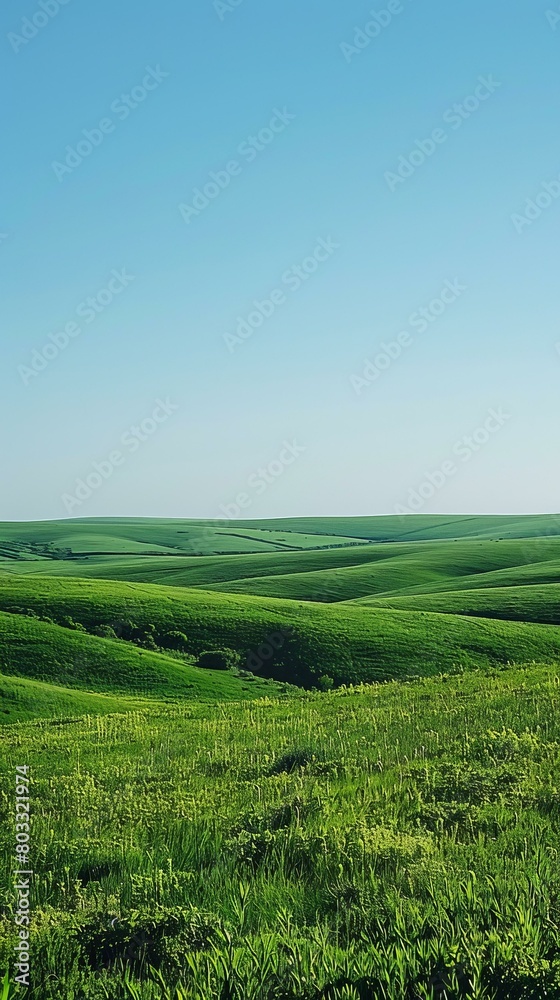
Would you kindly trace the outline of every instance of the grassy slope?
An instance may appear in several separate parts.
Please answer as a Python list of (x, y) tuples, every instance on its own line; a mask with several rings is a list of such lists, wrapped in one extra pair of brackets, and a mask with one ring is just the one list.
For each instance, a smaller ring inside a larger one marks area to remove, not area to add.
[(113, 557), (91, 556), (87, 558), (67, 561), (5, 562), (2, 567), (8, 572), (26, 575), (73, 576), (158, 583), (181, 586), (203, 586), (224, 581), (301, 572), (358, 565), (364, 562), (379, 560), (388, 555), (384, 547), (369, 545), (353, 545), (348, 547), (306, 551), (281, 551), (223, 556), (177, 557), (142, 556), (130, 557)]
[(436, 539), (483, 538), (491, 539), (542, 536), (550, 534), (560, 535), (560, 515), (462, 515), (432, 515), (345, 517), (293, 518), (237, 522), (230, 523), (273, 530), (281, 526), (290, 531), (317, 531), (382, 541), (414, 541)]
[(160, 704), (155, 700), (126, 695), (95, 693), (29, 679), (0, 674), (0, 724), (28, 721), (35, 719), (49, 719), (62, 721), (87, 715), (94, 716), (145, 710)]
[[(18, 578), (0, 579), (0, 610), (18, 606), (57, 618), (67, 613), (87, 626), (130, 618), (140, 625), (154, 624), (159, 632), (177, 628), (186, 633), (193, 652), (219, 645), (231, 646), (244, 654), (259, 647), (273, 633), (291, 633), (276, 654), (274, 669), (268, 659), (262, 665), (263, 674), (277, 673), (276, 667), (289, 664), (291, 672), (280, 671), (284, 678), (296, 681), (292, 663), (298, 659), (317, 674), (328, 673), (341, 683), (437, 672), (461, 664), (469, 667), (494, 662), (549, 662), (560, 659), (560, 630), (550, 626), (381, 609), (374, 611), (344, 605), (326, 606), (147, 585), (68, 579)], [(17, 665), (19, 655), (14, 647), (11, 661)], [(99, 648), (102, 640), (89, 640)]]
[(280, 523), (271, 529), (261, 529), (258, 523), (249, 525), (244, 522), (216, 521), (210, 522), (174, 519), (96, 518), (40, 522), (0, 522), (0, 553), (5, 545), (33, 545), (50, 543), (59, 548), (70, 547), (75, 553), (96, 552), (123, 554), (165, 552), (172, 554), (202, 554), (283, 550), (287, 548), (301, 549), (339, 544), (356, 544), (353, 531), (349, 538), (333, 537), (331, 533), (304, 532), (292, 532)]
[[(560, 688), (557, 668), (533, 666), (287, 700), (228, 706), (228, 712), (195, 704), (54, 726), (41, 722), (12, 726), (0, 746), (0, 767), (12, 785), (14, 765), (26, 761), (32, 774), (34, 899), (33, 978), (28, 1000), (60, 1000), (77, 994), (76, 983), (90, 983), (87, 997), (123, 998), (121, 968), (110, 969), (104, 949), (130, 963), (138, 951), (137, 938), (153, 942), (159, 929), (165, 933), (149, 964), (172, 969), (174, 952), (193, 997), (231, 996), (225, 979), (236, 982), (242, 1000), (328, 996), (330, 1000), (443, 996), (442, 970), (464, 963), (467, 976), (479, 971), (478, 987), (467, 994), (488, 1000), (558, 998), (560, 939), (557, 854), (560, 829), (557, 787), (560, 762)], [(7, 822), (0, 833), (0, 884), (9, 897), (13, 888), (13, 830)], [(0, 918), (0, 965), (12, 966), (14, 922), (9, 914)], [(171, 990), (138, 984), (138, 997), (175, 997), (173, 972), (163, 971)], [(288, 755), (299, 750), (307, 764), (290, 773)], [(429, 982), (442, 984), (437, 994), (427, 990)], [(331, 986), (346, 976), (348, 988)]]
[(207, 553), (227, 551), (256, 551), (276, 545), (289, 544), (304, 548), (310, 545), (339, 544), (362, 538), (380, 541), (410, 541), (469, 538), (509, 538), (560, 535), (560, 517), (556, 515), (528, 516), (469, 516), (414, 515), (405, 517), (301, 518), (247, 521), (209, 521), (132, 518), (69, 519), (60, 521), (32, 522), (0, 522), (0, 543), (51, 543), (60, 547), (69, 546), (79, 551), (94, 549), (96, 536), (102, 543), (96, 549), (101, 552), (112, 539), (115, 552), (137, 552), (140, 545), (152, 550), (158, 546), (177, 552), (192, 552), (194, 546)]
[[(87, 558), (67, 561), (10, 561), (3, 564), (6, 571), (26, 575), (78, 576), (83, 578), (125, 580), (188, 587), (212, 587), (219, 590), (307, 600), (348, 600), (369, 595), (426, 592), (439, 589), (450, 590), (460, 586), (474, 587), (512, 584), (518, 582), (547, 582), (560, 579), (560, 538), (548, 538), (509, 540), (501, 542), (472, 540), (358, 545), (350, 547), (296, 552), (282, 551), (227, 556), (175, 557), (138, 555), (114, 557), (91, 556)], [(487, 573), (488, 581), (475, 582), (474, 576)], [(490, 574), (503, 574), (494, 581)]]
[(464, 590), (406, 597), (374, 598), (349, 603), (350, 606), (358, 606), (363, 609), (390, 608), (397, 610), (422, 611), (465, 615), (515, 621), (537, 622), (556, 625), (560, 625), (560, 582), (544, 586), (522, 586), (498, 587), (476, 590)]
[(0, 613), (0, 674), (18, 676), (91, 691), (118, 692), (164, 698), (171, 697), (232, 700), (270, 692), (270, 686), (263, 681), (251, 682), (243, 680), (227, 672), (206, 671), (157, 653), (141, 650), (129, 643), (111, 641), (87, 635), (18, 615)]
[[(543, 540), (537, 551), (524, 540), (498, 542), (486, 541), (470, 541), (383, 545), (357, 548), (353, 551), (343, 550), (339, 559), (334, 558), (338, 553), (318, 553), (313, 555), (333, 557), (312, 560), (307, 554), (299, 559), (299, 569), (282, 574), (277, 571), (283, 567), (278, 556), (260, 564), (264, 570), (273, 564), (275, 572), (252, 577), (240, 573), (241, 578), (218, 582), (212, 580), (212, 566), (207, 567), (207, 588), (233, 593), (247, 593), (302, 600), (346, 601), (366, 596), (408, 594), (482, 586), (511, 585), (528, 580), (545, 583), (560, 580), (560, 539)], [(256, 569), (258, 556), (246, 557)]]

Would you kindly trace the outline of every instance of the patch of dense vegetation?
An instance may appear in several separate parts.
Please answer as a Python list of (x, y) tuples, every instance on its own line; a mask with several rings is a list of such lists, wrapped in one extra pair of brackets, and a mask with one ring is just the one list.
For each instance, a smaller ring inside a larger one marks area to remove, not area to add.
[[(7, 728), (0, 753), (6, 774), (23, 760), (31, 766), (35, 887), (30, 1000), (408, 1000), (542, 1000), (560, 997), (560, 883), (559, 864), (560, 677), (555, 666), (466, 672), (462, 675), (228, 706), (228, 710), (199, 704), (138, 710), (126, 715), (82, 719), (65, 726), (40, 721)], [(3, 888), (11, 899), (12, 831), (4, 821), (1, 838)], [(0, 920), (0, 963), (9, 966), (14, 927), (8, 911)], [(3, 820), (9, 816), (10, 795), (3, 794)]]

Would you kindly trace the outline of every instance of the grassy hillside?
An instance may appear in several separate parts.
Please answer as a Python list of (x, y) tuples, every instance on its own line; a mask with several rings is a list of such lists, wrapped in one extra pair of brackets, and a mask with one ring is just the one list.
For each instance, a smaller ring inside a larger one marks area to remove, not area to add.
[[(159, 633), (178, 628), (187, 635), (192, 653), (217, 646), (229, 646), (258, 661), (255, 669), (265, 675), (309, 686), (326, 673), (338, 684), (385, 679), (495, 663), (540, 661), (549, 662), (560, 659), (560, 630), (552, 626), (383, 609), (374, 610), (345, 605), (327, 606), (148, 585), (67, 579), (19, 578), (0, 579), (0, 610), (11, 611), (16, 606), (61, 620), (65, 614), (87, 627), (130, 619), (143, 627), (153, 624)], [(109, 663), (115, 644), (94, 640), (95, 649), (104, 649)], [(14, 644), (11, 655), (12, 669), (20, 662), (18, 649)], [(60, 664), (64, 659), (53, 644), (50, 655)], [(73, 633), (56, 629), (56, 643)], [(267, 646), (267, 655), (259, 658), (259, 651), (273, 640), (276, 649)], [(144, 653), (141, 663), (149, 664)]]
[(356, 545), (329, 549), (239, 554), (224, 556), (168, 556), (143, 554), (114, 556), (91, 555), (67, 559), (6, 560), (0, 567), (14, 575), (77, 576), (82, 578), (120, 580), (176, 586), (210, 588), (226, 592), (315, 601), (346, 601), (369, 596), (408, 594), (437, 591), (560, 581), (560, 536), (499, 541), (473, 540)]
[[(195, 704), (78, 721), (65, 727), (39, 722), (10, 727), (0, 747), (0, 765), (11, 780), (16, 762), (29, 764), (33, 805), (33, 866), (36, 872), (32, 937), (33, 975), (28, 1000), (306, 1000), (559, 1000), (560, 988), (559, 836), (560, 688), (558, 668), (534, 666), (288, 699), (229, 705), (227, 710)], [(0, 831), (0, 885), (12, 893), (13, 833), (7, 822)], [(0, 969), (12, 963), (15, 925), (8, 913), (0, 916)]]
[[(216, 523), (111, 519), (0, 526), (0, 722), (4, 722), (0, 756), (9, 784), (22, 761), (31, 766), (34, 871), (33, 974), (27, 1000), (404, 1000), (560, 1000), (560, 917), (558, 769), (560, 765), (560, 518), (390, 517)], [(238, 651), (257, 676), (195, 668), (195, 654), (225, 645)], [(13, 867), (13, 830), (9, 821), (0, 830), (0, 886), (9, 892)], [(13, 956), (14, 920), (0, 913), (0, 981)], [(153, 651), (173, 629), (186, 634), (187, 652), (176, 656)], [(146, 645), (90, 634), (100, 625)], [(389, 684), (329, 691), (333, 686), (392, 680)], [(324, 690), (293, 692), (282, 680)]]
[(164, 705), (154, 700), (131, 695), (95, 693), (34, 680), (0, 674), (0, 725), (37, 719), (50, 719), (53, 725), (68, 725), (86, 715), (95, 716), (145, 710), (155, 704), (163, 709)]
[(159, 697), (201, 698), (227, 700), (252, 697), (271, 692), (271, 687), (262, 680), (246, 681), (230, 673), (204, 670), (163, 655), (138, 648), (130, 643), (111, 641), (87, 635), (20, 615), (0, 613), (0, 674), (17, 676), (90, 691), (119, 692), (126, 694), (140, 694)]
[[(281, 522), (272, 527), (261, 528), (258, 523), (233, 522), (226, 519), (208, 522), (192, 520), (136, 518), (94, 518), (39, 522), (0, 522), (0, 554), (7, 558), (17, 558), (18, 551), (24, 555), (30, 553), (45, 558), (59, 557), (68, 547), (75, 556), (90, 553), (126, 555), (160, 553), (194, 555), (202, 554), (269, 551), (295, 549), (319, 548), (332, 545), (357, 544), (353, 531), (348, 539), (336, 533), (311, 530), (295, 531), (285, 528)], [(41, 551), (41, 546), (51, 546), (51, 551)]]
[[(292, 549), (298, 550), (353, 544), (362, 540), (381, 542), (474, 539), (538, 538), (560, 535), (560, 515), (524, 516), (458, 516), (412, 515), (404, 516), (336, 518), (301, 518), (247, 521), (209, 521), (130, 518), (69, 519), (60, 521), (32, 522), (0, 522), (0, 555), (7, 559), (28, 554), (50, 558), (70, 548), (73, 554), (158, 554), (183, 555), (224, 554)], [(41, 546), (51, 546), (51, 552), (39, 550)]]
[[(292, 598), (302, 600), (346, 601), (371, 595), (409, 594), (481, 586), (512, 585), (526, 581), (546, 583), (560, 579), (560, 538), (546, 542), (546, 547), (538, 552), (539, 562), (528, 562), (532, 554), (526, 550), (525, 541), (485, 542), (446, 542), (373, 546), (340, 553), (345, 559), (323, 559), (320, 569), (308, 570), (312, 560), (305, 554), (300, 557), (299, 569), (289, 573), (253, 576), (216, 583), (210, 580), (203, 586), (225, 592), (258, 594), (264, 596)], [(280, 559), (274, 558), (275, 571), (281, 566)], [(255, 565), (259, 556), (245, 557)], [(332, 555), (328, 553), (317, 554), (323, 556)], [(321, 565), (316, 558), (315, 565)]]
[(465, 590), (407, 597), (379, 598), (371, 598), (350, 602), (349, 605), (363, 608), (390, 608), (398, 610), (437, 612), (445, 614), (456, 614), (501, 619), (507, 621), (521, 621), (560, 625), (560, 584), (550, 584), (546, 586), (513, 586), (501, 588), (497, 587), (479, 590)]
[(542, 515), (403, 515), (348, 517), (291, 518), (236, 522), (232, 521), (232, 525), (241, 524), (245, 526), (273, 530), (281, 526), (290, 531), (299, 532), (317, 531), (379, 541), (418, 541), (422, 540), (474, 538), (487, 539), (534, 537), (560, 534), (560, 516), (552, 514)]

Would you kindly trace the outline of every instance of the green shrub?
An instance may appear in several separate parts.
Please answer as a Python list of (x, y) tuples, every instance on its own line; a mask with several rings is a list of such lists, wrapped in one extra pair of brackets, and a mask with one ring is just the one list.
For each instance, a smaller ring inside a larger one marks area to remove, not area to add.
[(92, 635), (104, 638), (110, 639), (117, 640), (118, 636), (112, 626), (107, 624), (102, 624), (93, 627), (91, 631)]
[(197, 662), (197, 666), (205, 669), (216, 670), (228, 670), (232, 669), (238, 665), (240, 661), (240, 655), (234, 650), (227, 648), (219, 649), (202, 652), (199, 656)]
[(59, 623), (62, 627), (66, 628), (83, 633), (87, 632), (86, 631), (85, 627), (80, 623), (73, 620), (71, 616), (64, 615), (59, 619)]
[(178, 630), (172, 630), (159, 637), (159, 644), (161, 648), (175, 650), (181, 652), (187, 652), (188, 643), (187, 636), (182, 632)]

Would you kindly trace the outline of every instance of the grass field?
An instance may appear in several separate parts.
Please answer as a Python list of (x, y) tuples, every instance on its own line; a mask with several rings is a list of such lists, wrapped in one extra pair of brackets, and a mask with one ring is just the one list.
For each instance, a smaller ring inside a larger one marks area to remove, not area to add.
[(44, 681), (51, 684), (91, 691), (149, 696), (160, 698), (184, 698), (236, 700), (277, 692), (276, 686), (256, 677), (250, 682), (228, 672), (209, 671), (161, 654), (138, 648), (130, 643), (112, 641), (84, 634), (22, 616), (0, 613), (0, 674)]
[[(558, 771), (560, 760), (560, 679), (557, 668), (536, 665), (289, 699), (229, 705), (227, 711), (196, 703), (76, 720), (62, 727), (43, 720), (9, 727), (0, 752), (6, 774), (23, 760), (31, 767), (33, 808), (33, 866), (37, 872), (33, 945), (34, 986), (24, 994), (35, 1000), (67, 998), (161, 1000), (365, 1000), (437, 997), (536, 1000), (560, 996), (560, 909)], [(13, 930), (6, 914), (0, 921), (0, 957), (7, 965)], [(9, 879), (13, 851), (9, 829), (2, 827), (3, 879)]]
[(477, 590), (468, 589), (407, 597), (394, 597), (368, 598), (349, 602), (349, 606), (357, 606), (363, 608), (391, 608), (398, 610), (438, 612), (444, 614), (457, 614), (513, 621), (538, 622), (560, 626), (560, 583), (550, 583), (546, 585), (525, 586), (493, 587)]
[[(53, 724), (66, 725), (70, 721), (86, 715), (93, 716), (129, 712), (151, 707), (152, 701), (148, 702), (146, 697), (136, 697), (132, 695), (94, 693), (74, 688), (67, 688), (59, 683), (56, 684), (0, 674), (0, 717), (3, 724), (44, 718), (54, 720)], [(153, 699), (153, 704), (163, 706), (157, 699)]]
[[(11, 613), (16, 606), (61, 621), (66, 615), (89, 629), (102, 624), (113, 624), (133, 617), (138, 626), (154, 625), (158, 634), (177, 628), (189, 639), (189, 650), (193, 655), (217, 645), (233, 648), (251, 663), (272, 636), (280, 636), (277, 649), (267, 658), (259, 658), (257, 673), (309, 687), (322, 676), (331, 677), (336, 684), (367, 682), (506, 662), (560, 661), (560, 631), (554, 626), (433, 613), (286, 601), (150, 585), (88, 580), (17, 577), (0, 579), (0, 611)], [(19, 646), (9, 639), (4, 656), (4, 670), (18, 671)], [(108, 664), (116, 648), (127, 652), (129, 646), (90, 639), (91, 643), (104, 647)], [(74, 635), (66, 629), (56, 629), (57, 639)], [(52, 679), (63, 668), (53, 665)], [(146, 684), (146, 667), (139, 675)], [(68, 684), (68, 673), (61, 675), (62, 682)], [(84, 672), (95, 671), (86, 664)], [(144, 653), (138, 663), (146, 663)], [(66, 659), (63, 653), (57, 663)]]
[[(14, 990), (9, 971), (1, 1000), (317, 1000), (560, 1000), (560, 817), (558, 773), (560, 758), (560, 516), (442, 517), (332, 518), (213, 522), (111, 519), (0, 525), (0, 721), (2, 725), (2, 884), (8, 902), (0, 914), (0, 972), (13, 966), (14, 774), (23, 763), (31, 772), (33, 898), (31, 986)], [(238, 655), (238, 667), (218, 670), (196, 666), (200, 653), (224, 648)]]
[(211, 522), (152, 519), (118, 519), (75, 519), (68, 521), (33, 522), (23, 524), (0, 522), (0, 552), (9, 558), (19, 551), (34, 550), (40, 555), (39, 546), (50, 546), (59, 552), (68, 548), (77, 555), (95, 552), (121, 555), (142, 553), (195, 554), (224, 554), (292, 549), (320, 548), (332, 545), (357, 544), (353, 532), (348, 538), (339, 532), (319, 529), (313, 524), (303, 531), (291, 530), (282, 526), (261, 527), (259, 523), (224, 521)]

